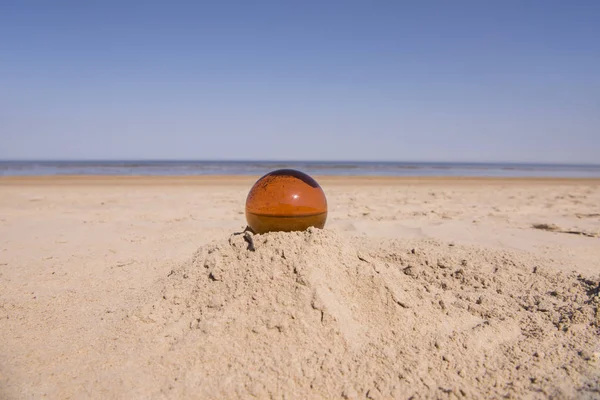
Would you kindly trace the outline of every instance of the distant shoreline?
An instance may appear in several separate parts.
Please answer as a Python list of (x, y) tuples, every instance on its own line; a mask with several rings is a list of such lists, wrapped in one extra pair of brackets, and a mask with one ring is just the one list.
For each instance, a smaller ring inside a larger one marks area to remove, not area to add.
[(417, 162), (369, 162), (309, 161), (167, 161), (132, 160), (93, 161), (0, 161), (0, 176), (219, 176), (251, 176), (262, 175), (275, 169), (288, 168), (298, 169), (315, 176), (331, 176), (434, 177), (444, 176), (451, 177), (495, 177), (506, 178), (513, 177), (542, 178), (600, 178), (600, 165), (489, 163)]
[[(172, 176), (80, 175), (58, 175), (56, 176), (0, 176), (0, 186), (121, 186), (125, 185), (140, 186), (229, 186), (252, 185), (261, 175), (224, 175)], [(322, 185), (347, 186), (347, 185), (364, 186), (372, 185), (383, 186), (439, 185), (458, 184), (467, 186), (488, 185), (574, 185), (585, 184), (600, 185), (600, 178), (565, 178), (531, 177), (472, 177), (438, 176), (329, 176), (314, 175), (315, 179)]]

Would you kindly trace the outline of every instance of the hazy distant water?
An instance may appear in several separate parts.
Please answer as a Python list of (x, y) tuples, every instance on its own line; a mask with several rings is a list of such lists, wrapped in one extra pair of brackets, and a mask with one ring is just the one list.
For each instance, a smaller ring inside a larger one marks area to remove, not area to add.
[(279, 168), (295, 168), (312, 175), (365, 176), (465, 176), (498, 177), (600, 177), (600, 165), (519, 164), (477, 163), (355, 162), (297, 162), (245, 161), (136, 161), (0, 161), (0, 175), (5, 176), (72, 175), (142, 175), (146, 176), (157, 175), (165, 176), (188, 175), (260, 175)]

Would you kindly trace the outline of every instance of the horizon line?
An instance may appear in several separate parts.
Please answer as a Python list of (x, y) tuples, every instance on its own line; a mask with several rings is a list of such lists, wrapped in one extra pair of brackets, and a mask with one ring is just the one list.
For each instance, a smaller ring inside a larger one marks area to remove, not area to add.
[(457, 164), (502, 165), (521, 165), (544, 166), (579, 166), (600, 167), (600, 163), (581, 163), (563, 162), (501, 161), (465, 161), (423, 160), (419, 161), (411, 160), (323, 160), (305, 160), (299, 159), (287, 160), (265, 159), (197, 159), (175, 158), (87, 158), (83, 159), (73, 158), (68, 158), (62, 159), (58, 158), (38, 159), (33, 158), (21, 159), (6, 159), (0, 158), (0, 163), (18, 163), (22, 162), (26, 163), (39, 162), (72, 162), (79, 163), (102, 162), (178, 162), (225, 163), (260, 163), (277, 164), (296, 163), (351, 164), (371, 163), (392, 164)]

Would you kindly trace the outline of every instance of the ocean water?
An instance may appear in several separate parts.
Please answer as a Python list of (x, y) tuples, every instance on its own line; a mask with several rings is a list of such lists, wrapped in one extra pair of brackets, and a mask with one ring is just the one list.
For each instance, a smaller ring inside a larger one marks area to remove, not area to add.
[(489, 177), (558, 177), (581, 178), (600, 178), (600, 165), (521, 164), (500, 163), (390, 162), (285, 162), (263, 161), (146, 161), (125, 160), (121, 161), (0, 161), (0, 176), (85, 175), (138, 175), (142, 176), (221, 175), (261, 175), (278, 168), (294, 168), (312, 175), (367, 176), (422, 176)]

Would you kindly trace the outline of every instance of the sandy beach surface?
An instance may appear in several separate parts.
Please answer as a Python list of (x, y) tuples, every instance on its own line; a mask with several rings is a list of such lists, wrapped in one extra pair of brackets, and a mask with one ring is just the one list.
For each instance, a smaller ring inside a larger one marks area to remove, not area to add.
[(287, 234), (243, 235), (245, 197), (257, 177), (0, 177), (0, 399), (153, 398), (561, 398), (600, 398), (600, 180), (568, 179), (401, 178), (316, 177), (328, 197), (329, 213), (326, 229)]

